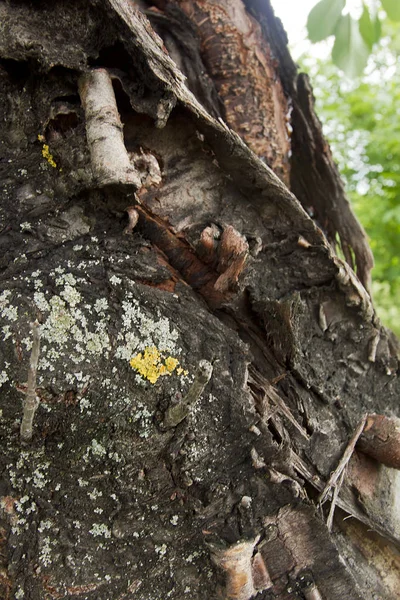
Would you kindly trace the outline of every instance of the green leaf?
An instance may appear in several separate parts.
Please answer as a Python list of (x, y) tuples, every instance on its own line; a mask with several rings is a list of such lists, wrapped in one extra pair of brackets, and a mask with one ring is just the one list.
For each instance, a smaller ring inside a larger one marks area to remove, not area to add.
[(398, 0), (381, 0), (382, 6), (386, 12), (388, 17), (393, 21), (400, 21), (400, 1)]
[(346, 2), (346, 0), (322, 0), (312, 8), (308, 16), (307, 24), (308, 36), (311, 42), (318, 42), (328, 37), (334, 33), (335, 27), (340, 17)]
[(334, 64), (340, 68), (347, 75), (352, 78), (356, 77), (362, 73), (367, 63), (370, 50), (360, 34), (358, 23), (348, 15), (340, 17), (335, 30), (335, 40), (332, 52), (332, 57)]
[(380, 38), (381, 32), (380, 21), (377, 15), (374, 20), (372, 20), (367, 6), (363, 2), (363, 12), (361, 17), (359, 21), (359, 29), (362, 37), (365, 42), (371, 51), (373, 46)]

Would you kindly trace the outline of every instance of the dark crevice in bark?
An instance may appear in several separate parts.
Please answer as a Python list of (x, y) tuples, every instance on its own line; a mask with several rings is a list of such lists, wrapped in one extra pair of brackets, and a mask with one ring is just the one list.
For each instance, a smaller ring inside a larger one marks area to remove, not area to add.
[(187, 77), (189, 88), (212, 116), (217, 117), (225, 117), (223, 102), (219, 96), (212, 80), (207, 73), (201, 57), (200, 45), (193, 22), (187, 16), (179, 6), (167, 5), (164, 12), (153, 10), (146, 11), (147, 16), (163, 40), (169, 53), (181, 70)]

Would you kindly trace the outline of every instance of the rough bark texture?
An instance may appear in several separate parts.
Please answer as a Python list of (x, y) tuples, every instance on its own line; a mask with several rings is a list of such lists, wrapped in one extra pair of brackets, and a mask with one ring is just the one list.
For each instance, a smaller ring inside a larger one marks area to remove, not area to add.
[[(397, 357), (390, 333), (381, 326), (366, 290), (349, 265), (340, 260), (329, 243), (337, 232), (354, 251), (361, 280), (367, 285), (370, 263), (364, 237), (348, 206), (327, 146), (321, 156), (322, 135), (311, 104), (304, 105), (305, 78), (298, 79), (268, 2), (156, 2), (55, 0), (50, 2), (0, 2), (1, 212), (1, 371), (0, 594), (2, 598), (172, 599), (251, 598), (391, 599), (398, 597), (400, 524), (396, 509), (399, 485), (398, 472), (355, 450), (338, 497), (333, 533), (329, 532), (315, 502), (366, 412), (394, 417), (399, 390)], [(40, 403), (34, 418), (32, 441), (20, 440), (24, 398), (32, 389), (37, 343), (32, 350), (32, 322), (40, 322), (40, 351), (35, 391)], [(328, 239), (283, 182), (289, 182), (304, 206), (315, 202), (317, 222), (323, 227), (336, 213), (347, 217), (326, 228)], [(366, 434), (381, 437), (397, 426), (375, 417)], [(292, 106), (291, 139), (284, 123)], [(326, 190), (323, 203), (318, 200), (320, 185)]]

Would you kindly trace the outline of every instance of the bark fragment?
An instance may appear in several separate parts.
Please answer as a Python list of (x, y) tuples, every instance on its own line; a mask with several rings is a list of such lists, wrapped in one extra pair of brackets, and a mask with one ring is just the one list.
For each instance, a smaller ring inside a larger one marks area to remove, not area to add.
[(256, 590), (253, 578), (253, 574), (252, 557), (259, 538), (248, 541), (242, 541), (227, 548), (219, 550), (217, 549), (212, 550), (212, 558), (214, 563), (226, 573), (226, 587), (223, 593), (224, 600), (249, 600), (256, 594)]

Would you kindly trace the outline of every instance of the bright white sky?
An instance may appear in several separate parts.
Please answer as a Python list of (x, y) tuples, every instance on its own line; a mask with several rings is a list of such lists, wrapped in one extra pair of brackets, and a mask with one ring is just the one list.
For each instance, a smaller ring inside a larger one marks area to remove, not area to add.
[[(307, 16), (312, 8), (319, 0), (271, 0), (275, 13), (282, 21), (289, 38), (289, 42), (294, 60), (298, 58), (302, 51), (307, 50), (311, 45), (311, 51), (316, 53), (325, 52), (320, 44), (313, 45), (303, 42), (307, 36), (306, 27)], [(350, 12), (355, 16), (359, 16), (359, 11), (361, 10), (362, 0), (347, 0), (345, 12)]]

